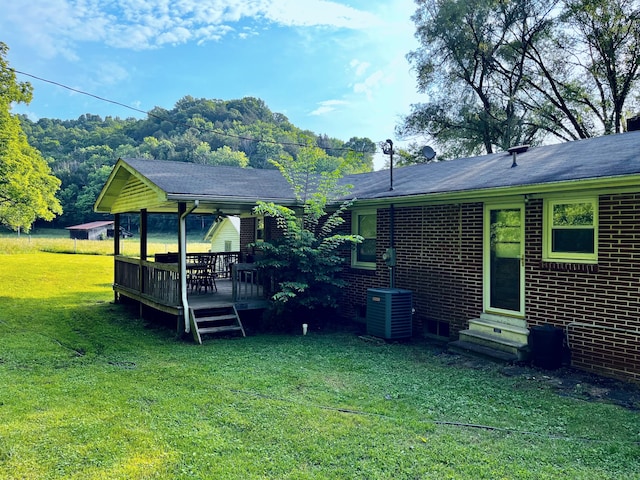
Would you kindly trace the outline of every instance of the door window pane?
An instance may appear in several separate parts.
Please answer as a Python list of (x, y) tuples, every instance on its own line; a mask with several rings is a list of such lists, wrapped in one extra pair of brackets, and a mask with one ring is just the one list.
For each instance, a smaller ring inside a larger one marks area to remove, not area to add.
[(489, 305), (493, 308), (518, 312), (521, 310), (521, 270), (522, 240), (521, 209), (517, 208), (510, 209), (496, 209), (490, 211), (490, 250), (489, 260), (490, 292)]

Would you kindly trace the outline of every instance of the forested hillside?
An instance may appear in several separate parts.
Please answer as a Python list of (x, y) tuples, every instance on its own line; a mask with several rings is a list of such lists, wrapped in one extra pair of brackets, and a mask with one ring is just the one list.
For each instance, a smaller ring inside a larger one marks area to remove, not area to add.
[(44, 118), (34, 122), (24, 115), (19, 118), (31, 145), (40, 151), (62, 183), (58, 196), (65, 212), (54, 221), (55, 226), (61, 227), (103, 218), (92, 211), (94, 201), (118, 158), (141, 157), (215, 165), (232, 165), (249, 168), (273, 168), (268, 160), (288, 156), (295, 158), (302, 146), (317, 146), (323, 150), (321, 164), (325, 170), (332, 170), (348, 155), (357, 157), (351, 171), (371, 171), (375, 145), (369, 138), (352, 138), (347, 142), (297, 128), (283, 114), (272, 112), (262, 100), (250, 97), (229, 101), (194, 98), (187, 96), (177, 102), (172, 110), (155, 107), (145, 119), (106, 117), (88, 114), (80, 116), (77, 120), (64, 120)]

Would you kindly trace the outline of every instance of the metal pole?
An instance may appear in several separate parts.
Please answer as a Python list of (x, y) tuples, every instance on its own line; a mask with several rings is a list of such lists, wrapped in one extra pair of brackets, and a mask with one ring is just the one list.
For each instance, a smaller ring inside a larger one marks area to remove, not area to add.
[(392, 140), (388, 139), (386, 141), (389, 145), (390, 166), (390, 186), (389, 191), (393, 190), (393, 155), (394, 153), (393, 148), (393, 144)]

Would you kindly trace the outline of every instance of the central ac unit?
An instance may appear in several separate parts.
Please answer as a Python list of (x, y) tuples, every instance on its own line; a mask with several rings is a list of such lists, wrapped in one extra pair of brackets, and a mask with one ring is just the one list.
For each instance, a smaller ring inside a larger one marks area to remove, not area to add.
[(367, 308), (366, 312), (367, 328), (367, 334), (386, 339), (402, 339), (412, 337), (412, 292), (409, 290), (393, 288), (373, 288), (367, 290)]

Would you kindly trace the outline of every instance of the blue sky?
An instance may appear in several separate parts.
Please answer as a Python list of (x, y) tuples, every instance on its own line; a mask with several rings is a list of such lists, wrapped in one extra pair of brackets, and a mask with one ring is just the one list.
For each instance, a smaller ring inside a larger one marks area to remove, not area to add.
[[(146, 111), (158, 106), (170, 109), (182, 96), (227, 100), (251, 96), (263, 99), (272, 111), (283, 113), (298, 127), (345, 140), (353, 136), (368, 137), (377, 143), (391, 137), (399, 146), (404, 143), (394, 137), (394, 128), (402, 116), (409, 113), (411, 104), (425, 100), (416, 90), (415, 74), (404, 56), (418, 45), (410, 17), (416, 9), (413, 0), (32, 0), (24, 3), (13, 0), (0, 0), (0, 39), (10, 47), (8, 59), (14, 69)], [(19, 74), (19, 79), (30, 81), (34, 87), (34, 99), (30, 105), (14, 107), (14, 112), (28, 114), (32, 119), (49, 118), (74, 119), (85, 113), (142, 118), (142, 114)], [(382, 167), (382, 156), (377, 156), (376, 168)]]

